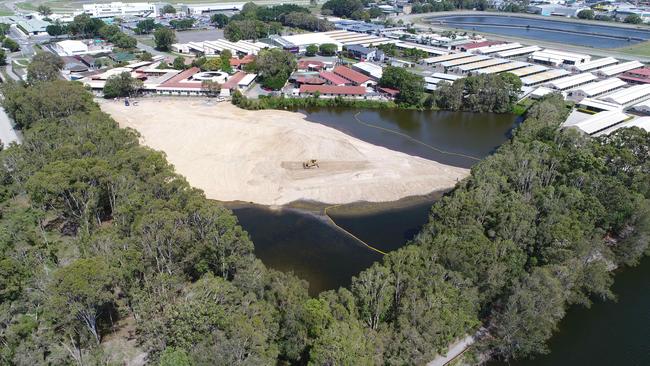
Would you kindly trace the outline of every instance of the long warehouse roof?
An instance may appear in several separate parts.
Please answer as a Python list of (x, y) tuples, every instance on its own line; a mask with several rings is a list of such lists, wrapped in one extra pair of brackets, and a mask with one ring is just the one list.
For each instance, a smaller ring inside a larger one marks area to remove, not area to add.
[(521, 79), (522, 83), (525, 85), (531, 85), (540, 83), (561, 77), (565, 75), (569, 74), (569, 71), (562, 69), (553, 69), (537, 74), (528, 76)]
[(616, 78), (607, 79), (591, 83), (574, 88), (573, 91), (580, 91), (588, 97), (597, 96), (606, 92), (614, 90), (623, 87), (627, 85), (627, 83), (620, 79)]
[(613, 93), (605, 96), (599, 99), (623, 105), (624, 105), (634, 101), (637, 101), (642, 98), (650, 97), (650, 84), (640, 84)]
[(550, 59), (569, 60), (573, 61), (577, 63), (581, 62), (585, 59), (585, 62), (591, 58), (589, 55), (568, 52), (550, 49), (545, 49), (542, 51), (537, 51), (532, 54), (532, 57), (539, 59)]
[(619, 124), (599, 132), (594, 135), (596, 136), (607, 135), (619, 129), (624, 128), (637, 127), (645, 130), (650, 132), (650, 117), (640, 117)]
[(618, 63), (618, 60), (612, 57), (606, 57), (602, 58), (583, 63), (575, 66), (576, 70), (581, 71), (579, 72), (584, 72), (597, 69), (614, 64)]
[(602, 68), (596, 71), (599, 75), (608, 76), (612, 76), (631, 70), (636, 68), (643, 67), (642, 63), (638, 61), (630, 61), (627, 62)]
[(510, 72), (510, 71), (526, 67), (531, 64), (519, 61), (511, 62), (484, 68), (475, 71), (482, 74), (490, 74), (506, 72)]
[(587, 83), (594, 80), (598, 79), (598, 77), (591, 73), (582, 73), (564, 77), (547, 83), (547, 87), (548, 86), (554, 89), (560, 90), (564, 90)]
[(523, 46), (521, 44), (514, 42), (516, 43), (508, 43), (496, 45), (486, 46), (473, 49), (472, 51), (475, 52), (483, 54), (488, 54), (492, 53), (520, 48)]
[(500, 59), (492, 58), (472, 63), (459, 66), (458, 69), (465, 73), (470, 71), (484, 68), (501, 64), (509, 63), (509, 60), (505, 59)]
[(480, 55), (470, 57), (466, 58), (458, 59), (442, 62), (441, 65), (446, 68), (458, 66), (466, 64), (468, 64), (485, 60), (490, 58), (491, 57)]
[(513, 74), (519, 77), (523, 77), (529, 75), (542, 72), (548, 70), (549, 68), (545, 66), (539, 65), (533, 65), (526, 67), (512, 71)]
[(512, 57), (526, 54), (541, 50), (542, 49), (538, 46), (527, 46), (529, 47), (524, 47), (520, 48), (507, 50), (498, 52), (496, 56), (503, 57)]
[(627, 120), (629, 117), (620, 110), (615, 110), (611, 111), (606, 111), (600, 112), (594, 115), (583, 121), (579, 122), (573, 126), (578, 128), (590, 135), (603, 130), (611, 127)]
[(451, 60), (470, 57), (475, 56), (471, 54), (466, 52), (462, 52), (460, 53), (452, 53), (445, 55), (428, 58), (424, 59), (423, 61), (428, 64), (434, 64), (443, 62)]
[(428, 46), (416, 44), (415, 43), (407, 42), (400, 41), (400, 42), (395, 43), (395, 46), (399, 48), (412, 49), (417, 49), (431, 54), (438, 55), (445, 55), (451, 53), (448, 51)]

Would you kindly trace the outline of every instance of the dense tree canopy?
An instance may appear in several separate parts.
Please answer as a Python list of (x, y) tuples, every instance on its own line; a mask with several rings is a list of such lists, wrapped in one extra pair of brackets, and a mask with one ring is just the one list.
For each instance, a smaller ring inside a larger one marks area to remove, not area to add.
[(253, 67), (259, 75), (263, 86), (276, 90), (282, 88), (286, 83), (289, 77), (296, 67), (295, 55), (280, 49), (276, 48), (274, 49), (266, 50), (262, 50), (257, 56)]
[(360, 18), (359, 14), (363, 11), (363, 3), (359, 0), (329, 0), (323, 4), (322, 8), (323, 10), (331, 12), (331, 14), (339, 17), (354, 18)]
[(518, 98), (522, 84), (518, 77), (509, 73), (501, 74), (483, 74), (474, 76), (470, 76), (454, 81), (453, 84), (442, 83), (433, 94), (433, 98), (436, 106), (440, 108), (454, 110), (468, 110), (478, 112), (492, 112), (503, 113), (511, 111)]
[(174, 30), (164, 27), (160, 27), (155, 30), (154, 34), (154, 38), (155, 44), (157, 49), (165, 51), (170, 49), (171, 45), (176, 42), (176, 35)]
[(422, 77), (410, 72), (403, 68), (399, 67), (387, 66), (384, 70), (381, 78), (379, 84), (384, 87), (393, 88), (399, 90), (399, 93), (396, 98), (397, 102), (412, 106), (420, 105), (424, 90), (424, 81)]
[(60, 72), (64, 65), (63, 60), (58, 56), (49, 52), (40, 52), (33, 56), (31, 63), (27, 66), (27, 82), (32, 83), (43, 81), (52, 81), (60, 78)]
[(105, 98), (124, 97), (132, 96), (138, 93), (142, 87), (142, 81), (132, 77), (129, 72), (123, 72), (119, 74), (110, 76), (106, 81), (103, 92)]

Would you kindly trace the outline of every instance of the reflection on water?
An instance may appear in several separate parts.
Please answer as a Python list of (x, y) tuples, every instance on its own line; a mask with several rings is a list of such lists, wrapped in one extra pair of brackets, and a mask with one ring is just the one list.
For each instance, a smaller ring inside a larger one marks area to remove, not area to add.
[(548, 19), (536, 19), (512, 16), (484, 15), (457, 15), (453, 16), (440, 16), (432, 17), (431, 22), (436, 23), (442, 21), (454, 27), (470, 30), (516, 37), (520, 37), (596, 48), (607, 48), (624, 47), (650, 39), (650, 30), (617, 27), (600, 24), (589, 24), (578, 22), (568, 22)]
[[(509, 114), (477, 113), (441, 111), (425, 111), (390, 109), (365, 110), (359, 113), (355, 110), (338, 108), (329, 109), (312, 109), (304, 111), (307, 115), (307, 119), (339, 130), (347, 134), (376, 145), (450, 165), (468, 168), (477, 162), (476, 158), (481, 158), (489, 154), (509, 137), (509, 132), (514, 124), (520, 120), (517, 116)], [(466, 158), (461, 155), (466, 155), (475, 158)]]
[(549, 346), (550, 354), (533, 359), (507, 363), (492, 362), (487, 366), (562, 366), (577, 365), (606, 366), (615, 365), (638, 366), (650, 365), (650, 258), (646, 257), (638, 267), (625, 269), (616, 275), (613, 291), (617, 295), (618, 301), (595, 302), (591, 308), (575, 307), (569, 310), (560, 325), (559, 331), (551, 340)]
[(310, 285), (310, 294), (315, 295), (322, 291), (349, 285), (351, 278), (381, 258), (380, 254), (370, 250), (349, 236), (328, 224), (323, 219), (313, 215), (285, 209), (277, 211), (261, 206), (251, 206), (233, 209), (233, 211), (242, 225), (249, 233), (255, 245), (255, 254), (269, 267), (283, 271), (292, 271), (299, 277), (308, 281)]

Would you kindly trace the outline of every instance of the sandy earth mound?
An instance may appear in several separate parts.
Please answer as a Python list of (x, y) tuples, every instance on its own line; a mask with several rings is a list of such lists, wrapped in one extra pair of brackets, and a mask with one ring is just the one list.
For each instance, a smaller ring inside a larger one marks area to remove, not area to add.
[[(448, 189), (470, 172), (466, 169), (453, 167), (370, 144), (323, 125), (306, 121), (303, 114), (276, 110), (248, 111), (240, 109), (226, 102), (216, 104), (197, 99), (152, 98), (139, 100), (137, 106), (126, 107), (122, 102), (100, 100), (101, 109), (112, 115), (121, 127), (130, 127), (140, 132), (144, 144), (154, 149), (163, 151), (179, 173), (186, 177), (190, 184), (205, 191), (207, 198), (225, 201), (239, 200), (271, 205), (279, 205), (302, 199), (333, 203), (393, 201), (408, 196), (426, 194), (436, 190)], [(309, 159), (318, 159), (319, 168), (303, 169), (302, 162)]]

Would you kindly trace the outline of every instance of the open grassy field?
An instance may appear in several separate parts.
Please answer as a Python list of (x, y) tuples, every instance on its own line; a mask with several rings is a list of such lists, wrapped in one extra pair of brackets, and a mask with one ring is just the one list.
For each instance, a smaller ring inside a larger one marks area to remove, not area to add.
[(639, 43), (632, 46), (615, 49), (618, 51), (626, 54), (644, 56), (650, 57), (650, 41), (646, 41), (646, 42)]

